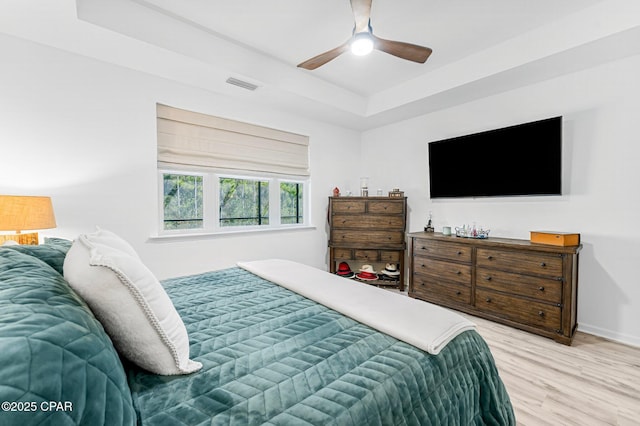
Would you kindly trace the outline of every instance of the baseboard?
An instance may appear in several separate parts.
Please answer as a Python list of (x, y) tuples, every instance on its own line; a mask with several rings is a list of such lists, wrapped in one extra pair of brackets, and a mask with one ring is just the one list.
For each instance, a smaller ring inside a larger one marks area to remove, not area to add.
[(578, 327), (578, 331), (594, 335), (608, 339), (616, 342), (635, 347), (640, 347), (640, 337), (625, 334), (616, 332), (606, 329), (599, 327), (588, 325), (589, 324), (580, 323)]

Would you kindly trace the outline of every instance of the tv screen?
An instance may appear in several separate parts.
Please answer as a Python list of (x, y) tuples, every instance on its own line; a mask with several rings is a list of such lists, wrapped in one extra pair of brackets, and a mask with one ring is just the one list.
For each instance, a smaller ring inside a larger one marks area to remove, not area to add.
[(519, 196), (530, 195), (561, 195), (562, 116), (547, 119), (428, 143), (429, 161), (430, 198), (467, 197)]

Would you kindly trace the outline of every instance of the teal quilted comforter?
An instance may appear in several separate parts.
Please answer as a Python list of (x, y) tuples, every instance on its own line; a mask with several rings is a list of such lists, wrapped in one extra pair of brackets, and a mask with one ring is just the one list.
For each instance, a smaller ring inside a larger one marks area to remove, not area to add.
[(105, 331), (84, 302), (69, 287), (61, 273), (68, 242), (0, 249), (0, 425), (251, 425), (260, 424), (283, 425), (507, 425), (515, 423), (511, 405), (486, 344), (475, 331), (466, 331), (452, 341), (435, 357), (237, 267), (163, 282), (190, 334), (192, 358), (205, 364), (203, 370), (187, 376), (157, 376), (122, 362)]
[(434, 356), (362, 324), (239, 268), (168, 280), (164, 284), (187, 328), (191, 339), (191, 357), (205, 365), (202, 370), (189, 376), (157, 376), (131, 366), (127, 367), (129, 385), (139, 423), (151, 425), (460, 425), (515, 425), (512, 407), (489, 350), (481, 337), (474, 331), (464, 332), (447, 345), (438, 356)]

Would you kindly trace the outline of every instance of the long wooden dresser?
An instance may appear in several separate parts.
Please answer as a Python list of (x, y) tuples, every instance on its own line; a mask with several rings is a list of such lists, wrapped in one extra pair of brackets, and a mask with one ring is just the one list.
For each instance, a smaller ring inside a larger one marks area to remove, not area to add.
[(344, 261), (356, 270), (365, 264), (370, 264), (378, 271), (388, 263), (395, 264), (400, 274), (394, 279), (369, 281), (370, 284), (396, 286), (404, 292), (405, 280), (405, 261), (406, 241), (405, 237), (406, 219), (406, 197), (329, 197), (328, 217), (329, 221), (330, 233), (328, 245), (329, 249), (329, 262), (330, 272), (335, 273), (337, 268), (337, 264)]
[(526, 240), (500, 238), (474, 239), (461, 238), (434, 233), (417, 232), (409, 234), (409, 296), (445, 306), (551, 338), (563, 344), (571, 344), (577, 325), (578, 258), (581, 245), (566, 247), (532, 243)]

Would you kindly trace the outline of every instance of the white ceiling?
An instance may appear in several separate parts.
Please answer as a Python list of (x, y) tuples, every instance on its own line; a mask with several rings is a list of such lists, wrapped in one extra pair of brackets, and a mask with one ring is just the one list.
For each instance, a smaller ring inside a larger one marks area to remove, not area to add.
[[(363, 58), (346, 53), (314, 71), (297, 68), (297, 64), (343, 43), (352, 35), (353, 19), (349, 0), (3, 0), (0, 16), (0, 31), (13, 35), (203, 88), (307, 115), (357, 129), (366, 129), (581, 69), (640, 52), (640, 0), (373, 0), (371, 22), (375, 34), (382, 38), (423, 45), (434, 49), (426, 64), (418, 64), (376, 51)], [(259, 85), (255, 93), (224, 84), (227, 77), (239, 78)]]
[[(379, 37), (431, 47), (435, 51), (426, 64), (419, 64), (399, 59), (378, 51), (366, 57), (358, 57), (347, 53), (317, 70), (309, 71), (319, 78), (358, 94), (368, 96), (418, 76), (509, 39), (519, 34), (547, 24), (597, 3), (602, 0), (452, 0), (448, 1), (402, 0), (372, 0), (371, 21), (374, 33)], [(138, 3), (161, 10), (168, 15), (199, 26), (214, 34), (250, 48), (292, 67), (309, 58), (338, 46), (350, 38), (354, 22), (349, 0), (266, 0), (231, 1), (225, 0), (139, 0)]]

